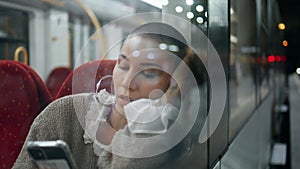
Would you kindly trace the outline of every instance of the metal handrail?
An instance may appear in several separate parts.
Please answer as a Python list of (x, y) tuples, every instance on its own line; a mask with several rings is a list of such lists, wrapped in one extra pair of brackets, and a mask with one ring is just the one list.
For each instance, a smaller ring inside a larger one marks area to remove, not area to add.
[(27, 65), (28, 65), (28, 53), (26, 49), (27, 48), (25, 48), (21, 46), (17, 48), (14, 53), (14, 59), (15, 61), (19, 61), (19, 55), (21, 51), (23, 54), (23, 59), (24, 59), (23, 63)]

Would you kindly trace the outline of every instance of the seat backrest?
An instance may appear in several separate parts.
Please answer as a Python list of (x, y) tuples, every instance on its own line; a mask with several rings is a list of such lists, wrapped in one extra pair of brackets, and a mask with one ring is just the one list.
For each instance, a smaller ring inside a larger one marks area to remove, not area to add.
[(61, 86), (67, 77), (71, 72), (72, 70), (70, 68), (64, 67), (58, 67), (54, 69), (53, 69), (49, 75), (46, 81), (46, 85), (49, 91), (54, 98), (57, 94)]
[(37, 89), (34, 81), (26, 69), (21, 66), (17, 63), (13, 61), (5, 61), (1, 60), (0, 63), (0, 127), (0, 156), (1, 164), (0, 168), (11, 168), (21, 149), (28, 132), (31, 124), (33, 120), (41, 110)]
[(27, 70), (27, 71), (33, 79), (35, 83), (37, 90), (39, 98), (39, 103), (41, 107), (41, 109), (45, 108), (50, 102), (52, 102), (54, 97), (51, 94), (46, 85), (40, 77), (36, 72), (36, 71), (29, 66), (20, 62), (16, 62), (20, 65)]
[[(57, 98), (62, 97), (68, 95), (80, 93), (95, 92), (96, 88), (96, 84), (99, 80), (101, 78), (106, 75), (112, 75), (113, 70), (116, 63), (116, 61), (114, 60), (104, 60), (100, 61), (98, 60), (96, 61), (92, 61), (79, 66), (67, 77), (60, 89), (56, 97)], [(107, 79), (109, 80), (104, 80), (101, 84), (100, 90), (104, 88), (109, 91), (111, 90), (111, 78)]]

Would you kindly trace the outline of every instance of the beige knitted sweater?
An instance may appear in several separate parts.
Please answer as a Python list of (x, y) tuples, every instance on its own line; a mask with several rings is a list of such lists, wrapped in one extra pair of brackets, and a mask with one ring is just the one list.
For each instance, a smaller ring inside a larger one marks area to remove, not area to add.
[[(92, 169), (96, 168), (107, 169), (131, 169), (166, 168), (182, 168), (177, 163), (179, 155), (187, 149), (186, 143), (187, 145), (191, 140), (185, 139), (177, 146), (165, 153), (149, 158), (141, 158), (135, 159), (125, 158), (112, 154), (101, 149), (96, 151), (101, 151), (99, 157), (95, 154), (93, 144), (85, 144), (83, 138), (84, 132), (83, 128), (85, 121), (85, 115), (89, 108), (89, 104), (93, 101), (92, 96), (94, 94), (78, 94), (76, 95), (67, 96), (53, 102), (43, 110), (43, 112), (34, 120), (24, 145), (29, 141), (58, 140), (64, 140), (68, 145), (79, 169)], [(25, 147), (23, 147), (12, 169), (31, 169), (36, 168), (31, 158), (30, 159)]]

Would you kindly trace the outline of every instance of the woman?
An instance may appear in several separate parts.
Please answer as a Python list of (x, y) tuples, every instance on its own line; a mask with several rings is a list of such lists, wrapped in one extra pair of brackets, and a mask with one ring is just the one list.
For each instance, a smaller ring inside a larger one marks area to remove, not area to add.
[[(36, 118), (27, 137), (26, 142), (32, 140), (64, 140), (69, 146), (76, 162), (79, 168), (164, 168), (168, 168), (169, 164), (190, 146), (191, 139), (187, 137), (173, 147), (161, 147), (157, 148), (157, 144), (144, 144), (139, 142), (138, 138), (149, 138), (166, 133), (178, 116), (183, 92), (179, 88), (185, 80), (184, 75), (186, 72), (179, 71), (184, 63), (190, 63), (190, 56), (183, 36), (175, 28), (163, 23), (148, 23), (139, 27), (130, 34), (123, 42), (118, 60), (113, 72), (114, 95), (102, 90), (98, 93), (67, 96), (52, 103)], [(24, 146), (13, 168), (34, 168), (34, 164), (29, 157)], [(165, 145), (172, 139), (166, 137), (162, 139)], [(132, 140), (126, 138), (136, 138)]]

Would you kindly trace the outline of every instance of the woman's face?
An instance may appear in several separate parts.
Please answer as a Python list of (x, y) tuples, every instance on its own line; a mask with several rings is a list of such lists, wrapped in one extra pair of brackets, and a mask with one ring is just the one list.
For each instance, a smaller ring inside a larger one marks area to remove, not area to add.
[[(121, 49), (120, 54), (118, 57), (118, 61), (114, 69), (113, 73), (114, 91), (116, 95), (116, 106), (117, 110), (123, 114), (123, 107), (130, 102), (138, 99), (145, 98), (151, 98), (153, 99), (161, 97), (157, 93), (163, 94), (161, 93), (164, 92), (168, 89), (170, 82), (171, 75), (167, 72), (172, 72), (174, 69), (176, 64), (171, 58), (170, 52), (158, 49), (159, 43), (152, 39), (140, 36), (134, 36), (126, 39)], [(163, 92), (156, 92), (161, 91)]]

